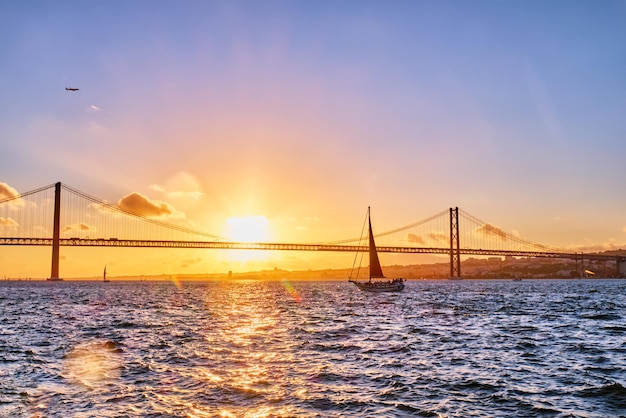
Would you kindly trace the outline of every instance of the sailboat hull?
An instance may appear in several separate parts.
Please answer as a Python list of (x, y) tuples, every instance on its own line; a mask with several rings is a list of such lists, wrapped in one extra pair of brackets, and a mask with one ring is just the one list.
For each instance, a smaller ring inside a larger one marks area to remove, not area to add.
[(397, 279), (390, 282), (386, 281), (360, 282), (350, 280), (350, 282), (354, 283), (360, 290), (364, 291), (380, 293), (385, 292), (399, 292), (403, 290), (405, 286), (402, 280)]

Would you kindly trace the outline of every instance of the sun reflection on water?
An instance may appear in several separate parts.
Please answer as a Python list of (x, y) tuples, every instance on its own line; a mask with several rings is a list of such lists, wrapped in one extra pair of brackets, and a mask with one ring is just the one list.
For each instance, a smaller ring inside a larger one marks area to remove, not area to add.
[[(146, 388), (144, 395), (151, 400), (151, 406), (154, 410), (173, 416), (180, 413), (190, 417), (268, 417), (293, 416), (296, 410), (289, 400), (297, 390), (298, 384), (293, 381), (293, 369), (296, 362), (295, 350), (290, 336), (291, 328), (290, 319), (286, 317), (285, 307), (302, 299), (291, 285), (253, 281), (224, 281), (202, 289), (206, 294), (199, 293), (200, 288), (194, 285), (185, 286), (175, 291), (178, 303), (168, 300), (168, 309), (162, 311), (176, 327), (169, 331), (171, 338), (165, 340), (178, 339), (174, 357), (170, 358), (158, 368), (150, 369), (160, 375), (158, 385)], [(198, 325), (197, 319), (187, 323), (190, 317), (206, 317), (204, 328)], [(195, 314), (188, 311), (194, 307), (199, 307)], [(188, 303), (182, 303), (178, 298), (186, 299)], [(188, 319), (178, 320), (179, 314)], [(189, 303), (196, 297), (201, 298), (195, 302)]]
[[(266, 285), (259, 285), (254, 282), (244, 282), (234, 286), (223, 286), (220, 306), (214, 307), (220, 329), (217, 333), (211, 333), (206, 336), (210, 346), (217, 350), (227, 350), (229, 354), (229, 367), (222, 367), (220, 376), (213, 373), (204, 373), (207, 383), (218, 384), (226, 393), (230, 393), (233, 398), (246, 400), (243, 405), (239, 401), (237, 406), (229, 407), (229, 401), (222, 402), (219, 411), (219, 417), (261, 417), (289, 415), (289, 408), (281, 404), (289, 395), (285, 381), (288, 377), (288, 372), (294, 361), (294, 356), (288, 347), (277, 346), (276, 341), (283, 340), (287, 330), (276, 301), (284, 296), (284, 291), (277, 285), (269, 293)], [(269, 400), (262, 405), (257, 404), (256, 399)], [(212, 300), (218, 299), (213, 295)]]

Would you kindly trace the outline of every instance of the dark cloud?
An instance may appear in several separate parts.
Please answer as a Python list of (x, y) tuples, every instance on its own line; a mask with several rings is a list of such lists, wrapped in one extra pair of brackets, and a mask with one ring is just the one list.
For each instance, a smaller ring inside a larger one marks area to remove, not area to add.
[(79, 223), (77, 224), (67, 225), (63, 228), (63, 232), (74, 231), (81, 231), (79, 232), (86, 231), (94, 231), (97, 229), (94, 227), (83, 223)]
[(428, 236), (431, 240), (438, 242), (445, 242), (449, 241), (449, 235), (447, 235), (443, 233), (429, 233)]
[(411, 243), (420, 244), (425, 244), (425, 241), (419, 236), (412, 233), (409, 233), (407, 237), (409, 242)]
[(187, 268), (197, 264), (201, 262), (202, 260), (202, 258), (198, 257), (196, 258), (191, 258), (183, 260), (182, 261), (180, 267), (185, 268)]

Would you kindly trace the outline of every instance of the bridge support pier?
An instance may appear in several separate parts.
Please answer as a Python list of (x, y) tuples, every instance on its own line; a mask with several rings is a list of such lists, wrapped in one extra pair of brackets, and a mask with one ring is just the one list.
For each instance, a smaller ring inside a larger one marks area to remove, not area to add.
[(51, 272), (50, 278), (47, 281), (59, 281), (64, 280), (59, 277), (60, 230), (60, 211), (61, 189), (61, 183), (57, 182), (55, 185), (55, 195), (54, 214), (53, 237), (52, 249)]
[(459, 234), (458, 211), (458, 207), (454, 208), (450, 208), (450, 279), (461, 279), (461, 267)]
[(617, 261), (617, 273), (619, 277), (624, 278), (626, 277), (626, 259), (622, 259)]

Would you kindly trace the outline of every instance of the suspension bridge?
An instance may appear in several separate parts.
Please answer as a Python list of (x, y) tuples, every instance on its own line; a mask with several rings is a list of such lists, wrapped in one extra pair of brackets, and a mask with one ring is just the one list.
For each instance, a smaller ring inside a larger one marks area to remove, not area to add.
[[(362, 237), (345, 239), (340, 241), (305, 243), (233, 242), (219, 236), (157, 219), (151, 214), (141, 214), (117, 203), (112, 203), (93, 197), (60, 182), (24, 193), (11, 195), (0, 200), (0, 246), (50, 246), (52, 250), (50, 280), (59, 280), (59, 255), (61, 246), (104, 247), (134, 247), (251, 250), (366, 252), (368, 248)], [(585, 261), (615, 262), (617, 275), (626, 275), (626, 257), (594, 253), (573, 252), (529, 241), (483, 221), (458, 208), (449, 208), (439, 213), (406, 226), (375, 235), (379, 252), (447, 255), (450, 261), (450, 278), (461, 278), (461, 255), (557, 258), (574, 260), (582, 266)]]

